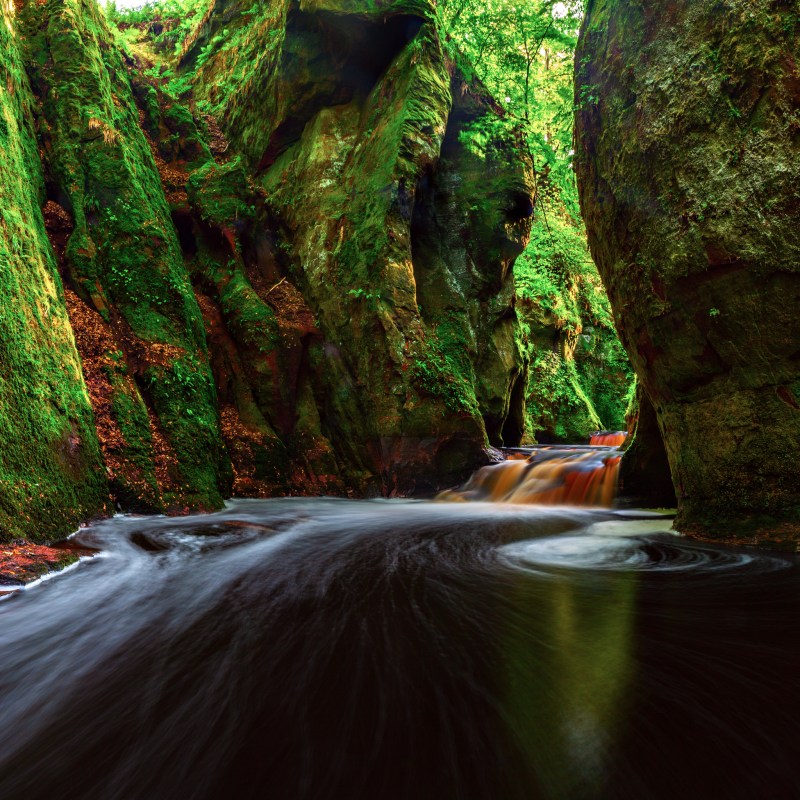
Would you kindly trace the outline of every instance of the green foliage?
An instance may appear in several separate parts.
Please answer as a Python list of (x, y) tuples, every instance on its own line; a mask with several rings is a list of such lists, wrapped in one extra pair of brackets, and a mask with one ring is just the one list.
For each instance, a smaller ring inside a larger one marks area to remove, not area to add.
[[(316, 210), (297, 188), (303, 181), (297, 166), (334, 157), (319, 148), (341, 148), (343, 139), (307, 129), (300, 147), (280, 156), (263, 180), (272, 208), (290, 221), (301, 212), (307, 217), (342, 221), (329, 235), (332, 283), (340, 290), (336, 303), (347, 307), (351, 324), (369, 329), (376, 315), (388, 314), (401, 295), (384, 287), (391, 282), (376, 270), (394, 240), (386, 239), (387, 187), (417, 182), (417, 152), (397, 154), (396, 145), (406, 128), (415, 130), (414, 140), (435, 160), (450, 101), (450, 80), (438, 57), (426, 63), (442, 41), (449, 55), (480, 95), (480, 80), (500, 102), (496, 113), (475, 114), (461, 131), (459, 142), (488, 166), (518, 153), (520, 144), (530, 152), (537, 171), (537, 205), (532, 240), (516, 268), (522, 337), (510, 336), (532, 363), (544, 363), (540, 329), (551, 326), (570, 344), (559, 355), (560, 400), (553, 404), (598, 427), (596, 408), (610, 407), (592, 370), (607, 356), (606, 336), (616, 341), (607, 300), (587, 253), (572, 169), (572, 57), (581, 10), (579, 3), (556, 4), (542, 0), (516, 5), (507, 0), (446, 0), (436, 8), (441, 36), (419, 35), (394, 66), (393, 90), (374, 95), (374, 109), (360, 121), (371, 143), (352, 165), (359, 189), (346, 196), (341, 188), (325, 191)], [(222, 120), (233, 146), (255, 161), (265, 152), (274, 124), (287, 117), (298, 92), (276, 90), (269, 76), (282, 75), (280, 61), (286, 34), (286, 3), (254, 4), (247, 10), (235, 5), (225, 20), (212, 21), (194, 43), (188, 38), (181, 70), (166, 64), (153, 69), (149, 76), (176, 97), (193, 84), (197, 108)], [(439, 396), (451, 411), (476, 410), (473, 367), (464, 344), (452, 344), (439, 324), (411, 364), (412, 379), (428, 394)], [(261, 311), (256, 299), (242, 296), (240, 282), (220, 269), (212, 277), (225, 315), (243, 342), (268, 341), (269, 320), (235, 313), (224, 297), (232, 297), (252, 312)], [(209, 166), (192, 177), (188, 193), (204, 217), (218, 224), (242, 218), (247, 211), (228, 207), (237, 193), (213, 189), (216, 168)], [(493, 231), (504, 222), (496, 219), (495, 198), (479, 195), (468, 206), (477, 225)], [(344, 131), (356, 121), (344, 107), (314, 122)], [(572, 364), (572, 353), (585, 327), (601, 331), (591, 338), (590, 354)], [(417, 97), (409, 83), (424, 82), (424, 102), (399, 100)], [(442, 321), (428, 296), (423, 303), (430, 321)], [(164, 19), (166, 4), (154, 4), (150, 19)], [(319, 241), (300, 243), (318, 258)], [(549, 385), (542, 367), (541, 386)], [(318, 288), (304, 287), (313, 297)]]
[[(617, 338), (605, 290), (588, 251), (573, 169), (573, 58), (584, 3), (545, 0), (517, 3), (512, 0), (444, 0), (438, 11), (454, 59), (462, 66), (466, 62), (499, 102), (503, 112), (495, 117), (487, 116), (469, 126), (461, 141), (483, 158), (491, 141), (518, 133), (532, 157), (536, 174), (536, 200), (530, 242), (515, 264), (516, 287), (523, 339), (532, 366), (527, 408), (532, 432), (543, 430), (558, 438), (584, 438), (592, 427), (619, 428), (624, 424), (625, 397), (632, 376), (627, 359)], [(597, 87), (584, 86), (578, 101), (581, 106), (598, 102)]]
[(221, 117), (230, 110), (229, 105), (239, 89), (257, 76), (274, 68), (274, 57), (281, 42), (285, 5), (280, 3), (260, 3), (233, 15), (228, 26), (214, 27), (208, 39), (202, 39), (194, 46), (193, 39), (212, 4), (212, 0), (154, 0), (132, 9), (119, 10), (111, 0), (106, 7), (106, 16), (116, 30), (118, 42), (129, 54), (156, 64), (146, 71), (146, 76), (157, 81), (164, 92), (174, 98), (185, 98), (194, 89), (193, 99), (198, 110)]
[(587, 431), (600, 429), (603, 425), (590, 400), (583, 390), (574, 359), (564, 357), (563, 353), (550, 350), (543, 350), (534, 353), (531, 369), (532, 386), (526, 401), (526, 410), (530, 420), (538, 424), (539, 428), (547, 431), (550, 436), (562, 441), (576, 441), (586, 436)]
[(355, 289), (351, 289), (346, 292), (346, 295), (354, 299), (362, 301), (366, 303), (367, 308), (373, 311), (377, 310), (381, 297), (380, 291), (372, 291), (362, 288)]
[(108, 0), (104, 7), (107, 20), (122, 32), (131, 31), (130, 36), (125, 36), (129, 41), (133, 38), (144, 35), (159, 49), (173, 51), (179, 48), (185, 39), (194, 29), (209, 5), (209, 0), (153, 0), (134, 7), (119, 8), (114, 0)]
[(577, 193), (572, 166), (573, 58), (584, 3), (574, 1), (556, 3), (551, 0), (533, 0), (523, 3), (506, 0), (445, 0), (438, 7), (440, 22), (453, 57), (461, 63), (466, 60), (475, 74), (486, 86), (502, 107), (502, 115), (497, 118), (496, 125), (520, 127), (538, 174), (547, 178), (575, 219), (579, 219)]
[[(616, 335), (609, 302), (598, 273), (590, 257), (583, 229), (563, 208), (551, 199), (547, 204), (539, 202), (540, 212), (534, 221), (530, 243), (515, 265), (516, 282), (522, 328), (530, 349), (533, 367), (528, 406), (532, 426), (545, 428), (560, 439), (570, 427), (579, 440), (589, 432), (584, 425), (615, 430), (624, 428), (626, 398), (632, 375), (627, 357)], [(541, 334), (549, 328), (557, 331), (562, 366), (557, 370), (549, 359), (547, 369), (543, 369), (542, 350), (551, 355), (549, 338)], [(565, 422), (565, 417), (571, 415), (582, 420), (583, 430), (574, 422)], [(550, 410), (545, 408), (550, 397)]]
[(454, 412), (478, 413), (478, 406), (475, 393), (476, 378), (470, 352), (471, 346), (460, 315), (451, 312), (444, 315), (436, 327), (434, 340), (429, 340), (430, 349), (427, 359), (427, 370), (418, 367), (418, 375), (422, 376), (423, 384), (428, 388), (431, 384), (426, 382), (426, 378), (439, 377), (433, 393), (441, 396), (447, 407)]
[(413, 360), (411, 374), (415, 382), (426, 392), (442, 400), (447, 409), (454, 413), (478, 414), (478, 408), (475, 396), (475, 376), (471, 361), (468, 356), (461, 325), (457, 320), (445, 320), (436, 328), (436, 335), (427, 340), (424, 356)]

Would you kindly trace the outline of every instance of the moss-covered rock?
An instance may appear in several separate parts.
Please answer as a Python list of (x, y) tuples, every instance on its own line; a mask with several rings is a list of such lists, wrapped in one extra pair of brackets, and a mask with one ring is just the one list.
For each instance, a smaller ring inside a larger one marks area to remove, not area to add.
[(470, 135), (484, 117), (499, 112), (480, 88), (469, 85), (442, 52), (431, 9), (426, 3), (365, 4), (301, 3), (251, 4), (219, 1), (184, 56), (184, 66), (196, 68), (195, 91), (202, 104), (217, 115), (233, 145), (242, 151), (264, 199), (266, 218), (259, 223), (273, 226), (277, 256), (250, 266), (249, 285), (256, 285), (258, 273), (275, 269), (300, 290), (315, 319), (319, 341), (308, 350), (317, 427), (336, 453), (341, 476), (350, 487), (394, 492), (431, 491), (468, 473), (482, 458), (487, 442), (517, 444), (523, 433), (526, 358), (519, 346), (511, 266), (527, 240), (531, 210), (531, 174), (515, 141), (484, 141)]
[(589, 5), (577, 58), (577, 168), (591, 248), (607, 286), (622, 338), (646, 393), (652, 401), (664, 439), (679, 503), (678, 529), (723, 538), (748, 529), (761, 539), (800, 533), (800, 482), (796, 459), (800, 433), (800, 317), (795, 310), (800, 293), (800, 46), (797, 3), (767, 0), (744, 4), (735, 0), (679, 0), (668, 5), (596, 0)]
[[(116, 463), (113, 485), (119, 488), (117, 501), (128, 508), (140, 501), (147, 507), (169, 510), (218, 508), (229, 488), (229, 468), (221, 437), (215, 389), (208, 361), (202, 317), (194, 295), (151, 149), (140, 125), (140, 117), (121, 56), (97, 4), (89, 0), (49, 0), (44, 4), (26, 4), (21, 11), (27, 66), (38, 101), (38, 125), (52, 195), (72, 218), (72, 228), (63, 255), (65, 277), (80, 299), (109, 327), (102, 335), (114, 350), (106, 354), (112, 362), (117, 351), (125, 369), (106, 371), (109, 406), (122, 438), (104, 448)], [(164, 470), (143, 470), (142, 461), (155, 460), (160, 451)]]
[(33, 100), (19, 50), (20, 34), (11, 3), (0, 5), (0, 444), (0, 543), (21, 535), (42, 541), (66, 533), (81, 520), (97, 515), (106, 508), (108, 492), (88, 397), (64, 301), (63, 290), (45, 228), (40, 204), (44, 197), (44, 180), (32, 123)]
[(540, 177), (539, 182), (543, 187), (529, 245), (515, 265), (517, 307), (522, 329), (523, 346), (530, 359), (530, 372), (526, 400), (526, 443), (585, 442), (596, 430), (620, 430), (624, 428), (628, 389), (632, 381), (630, 364), (616, 334), (607, 297), (589, 253), (584, 231), (557, 196), (547, 190), (547, 181)]

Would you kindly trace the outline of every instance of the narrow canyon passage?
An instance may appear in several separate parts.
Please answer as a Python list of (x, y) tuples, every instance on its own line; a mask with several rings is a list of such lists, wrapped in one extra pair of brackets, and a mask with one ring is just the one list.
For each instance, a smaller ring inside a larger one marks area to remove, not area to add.
[(799, 792), (796, 677), (800, 575), (796, 557), (699, 546), (668, 533), (668, 519), (620, 511), (504, 504), (286, 499), (236, 501), (215, 515), (183, 518), (118, 517), (81, 532), (79, 539), (102, 554), (0, 603), (0, 796), (35, 798), (209, 798), (594, 798), (755, 797), (766, 784), (774, 798)]
[(800, 797), (800, 315), (800, 0), (676, 0), (661, 4), (613, 0), (9, 0), (0, 4), (0, 800), (787, 800)]

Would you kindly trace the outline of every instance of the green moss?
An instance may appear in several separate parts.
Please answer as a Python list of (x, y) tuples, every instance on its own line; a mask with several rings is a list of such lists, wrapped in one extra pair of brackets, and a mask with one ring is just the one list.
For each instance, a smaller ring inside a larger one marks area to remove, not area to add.
[(437, 326), (434, 337), (428, 339), (426, 348), (422, 357), (413, 360), (411, 374), (422, 390), (431, 395), (442, 399), (447, 409), (454, 413), (474, 415), (480, 412), (475, 394), (475, 370), (470, 356), (463, 326), (457, 318), (451, 317)]
[(629, 361), (616, 333), (606, 292), (590, 256), (582, 226), (574, 221), (556, 201), (543, 201), (534, 223), (530, 243), (515, 265), (516, 287), (526, 344), (532, 364), (527, 405), (532, 436), (540, 432), (560, 440), (583, 441), (596, 429), (619, 430), (625, 429), (625, 413), (633, 377)]
[[(263, 77), (279, 69), (279, 61), (285, 33), (285, 22), (288, 5), (283, 2), (264, 4), (245, 1), (225, 10), (228, 21), (223, 28), (213, 15), (206, 25), (196, 31), (194, 41), (181, 65), (182, 77), (191, 79), (201, 108), (219, 119), (225, 119), (237, 145), (247, 156), (254, 157), (265, 149), (270, 133), (270, 122), (280, 116), (275, 106), (276, 97), (266, 89)], [(253, 116), (251, 102), (262, 111), (257, 117)]]
[[(371, 436), (396, 435), (401, 431), (430, 431), (433, 418), (445, 418), (444, 408), (476, 416), (474, 389), (468, 385), (451, 346), (442, 343), (436, 329), (424, 331), (417, 316), (413, 267), (409, 251), (408, 207), (421, 171), (438, 156), (451, 103), (449, 79), (435, 36), (424, 28), (415, 40), (402, 48), (387, 72), (366, 98), (319, 111), (306, 126), (299, 141), (278, 157), (261, 181), (271, 208), (295, 234), (293, 251), (302, 269), (298, 280), (328, 336), (343, 346), (350, 369), (365, 390), (358, 403), (368, 402), (359, 416)], [(277, 90), (291, 96), (291, 86)], [(300, 186), (316, 188), (298, 192)]]
[(124, 462), (124, 468), (116, 471), (113, 481), (113, 490), (123, 508), (134, 508), (138, 511), (163, 511), (165, 506), (155, 472), (155, 457), (147, 409), (140, 395), (120, 368), (107, 370), (112, 395), (111, 416), (119, 428), (123, 440), (116, 455)]
[(590, 433), (604, 427), (590, 399), (583, 390), (574, 360), (551, 350), (534, 354), (526, 406), (528, 415), (535, 429), (547, 432), (548, 436), (564, 442), (579, 442), (587, 439)]
[(799, 495), (796, 472), (785, 465), (795, 463), (800, 420), (796, 403), (786, 389), (800, 378), (797, 352), (800, 324), (792, 299), (800, 290), (800, 220), (796, 166), (800, 157), (795, 82), (797, 46), (790, 2), (749, 6), (700, 0), (677, 0), (666, 9), (594, 0), (578, 47), (578, 88), (597, 86), (598, 105), (579, 109), (576, 119), (576, 169), (592, 252), (608, 286), (627, 350), (652, 404), (666, 447), (679, 504), (676, 528), (720, 537), (765, 525), (764, 536), (781, 519), (797, 536)]
[(199, 212), (202, 219), (220, 226), (236, 226), (254, 218), (255, 214), (254, 198), (249, 178), (244, 168), (241, 158), (237, 156), (225, 164), (218, 164), (210, 160), (192, 172), (186, 184), (190, 202)]
[[(200, 507), (219, 506), (228, 479), (213, 385), (208, 364), (202, 318), (193, 293), (152, 154), (139, 125), (139, 114), (119, 51), (112, 44), (112, 37), (98, 8), (89, 0), (50, 0), (45, 7), (26, 8), (22, 15), (33, 81), (42, 104), (42, 128), (47, 131), (49, 169), (74, 218), (75, 229), (67, 245), (66, 258), (73, 285), (107, 320), (121, 318), (136, 341), (137, 357), (144, 361), (145, 388), (176, 458), (183, 505)], [(141, 424), (137, 438), (145, 442), (150, 432)], [(153, 383), (152, 376), (157, 374), (166, 390)], [(170, 355), (165, 359), (157, 354), (166, 347)]]
[(45, 230), (39, 203), (43, 197), (43, 178), (30, 117), (32, 98), (18, 49), (19, 36), (14, 19), (4, 5), (0, 14), (0, 182), (0, 422), (1, 457), (0, 462), (0, 542), (22, 535), (39, 541), (64, 536), (81, 520), (103, 511), (107, 500), (107, 489), (89, 403), (70, 326), (64, 306), (63, 292)]
[(266, 353), (272, 352), (277, 348), (279, 333), (275, 314), (271, 307), (260, 298), (240, 270), (236, 270), (228, 281), (220, 282), (220, 299), (223, 310), (232, 327), (236, 328), (247, 345), (259, 352)]

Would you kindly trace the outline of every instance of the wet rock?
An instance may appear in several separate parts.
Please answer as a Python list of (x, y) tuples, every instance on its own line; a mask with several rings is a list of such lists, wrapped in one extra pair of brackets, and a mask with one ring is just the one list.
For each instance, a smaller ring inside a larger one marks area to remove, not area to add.
[(674, 508), (677, 502), (672, 482), (667, 454), (652, 404), (639, 385), (629, 419), (629, 437), (624, 448), (625, 454), (621, 462), (619, 495), (629, 504), (647, 508)]
[(77, 562), (79, 558), (93, 555), (94, 551), (74, 545), (70, 541), (59, 542), (57, 546), (47, 546), (36, 544), (24, 539), (15, 539), (5, 544), (0, 544), (0, 598), (4, 594), (13, 592), (29, 583), (50, 573), (59, 571)]
[(798, 17), (793, 3), (681, 0), (666, 5), (597, 0), (589, 5), (577, 58), (577, 170), (592, 252), (606, 283), (621, 335), (644, 389), (652, 401), (663, 436), (679, 503), (677, 529), (724, 537), (745, 529), (767, 537), (775, 527), (800, 529), (800, 483), (796, 457), (800, 433), (800, 316), (795, 312), (800, 295), (800, 158)]
[(532, 210), (530, 169), (513, 139), (492, 141), (479, 154), (470, 132), (499, 110), (481, 88), (469, 82), (444, 56), (428, 3), (394, 3), (387, 6), (278, 3), (245, 15), (241, 4), (218, 1), (184, 56), (184, 68), (194, 67), (203, 51), (194, 91), (213, 108), (233, 146), (240, 150), (265, 206), (243, 237), (248, 282), (283, 279), (298, 289), (316, 321), (306, 360), (314, 409), (312, 429), (331, 445), (342, 481), (357, 490), (406, 493), (450, 484), (484, 461), (486, 444), (518, 443), (523, 431), (526, 360), (516, 337), (512, 265), (526, 242)]

